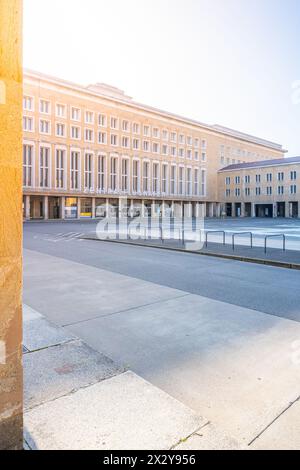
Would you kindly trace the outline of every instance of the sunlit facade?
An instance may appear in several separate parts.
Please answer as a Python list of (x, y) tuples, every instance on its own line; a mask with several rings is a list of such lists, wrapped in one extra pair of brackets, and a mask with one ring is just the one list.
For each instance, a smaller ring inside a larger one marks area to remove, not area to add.
[(184, 205), (187, 215), (220, 216), (224, 202), (218, 190), (218, 170), (226, 165), (284, 157), (284, 151), (280, 145), (219, 126), (210, 126), (135, 102), (121, 90), (104, 84), (97, 84), (85, 87), (34, 72), (24, 71), (23, 125), (23, 211), (25, 219), (53, 219), (96, 218), (120, 213), (120, 207), (131, 215), (182, 215)]

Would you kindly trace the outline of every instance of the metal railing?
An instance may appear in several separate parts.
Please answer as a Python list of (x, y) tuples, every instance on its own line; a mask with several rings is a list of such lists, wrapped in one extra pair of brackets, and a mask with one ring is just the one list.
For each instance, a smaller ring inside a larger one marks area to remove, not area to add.
[(232, 246), (233, 252), (235, 249), (235, 237), (239, 235), (250, 235), (250, 247), (253, 248), (253, 236), (252, 232), (248, 231), (244, 231), (246, 232), (236, 232), (232, 234)]
[(225, 231), (221, 230), (216, 230), (218, 231), (206, 231), (205, 234), (205, 245), (207, 248), (208, 244), (208, 235), (214, 233), (222, 233), (223, 235), (223, 245), (227, 244), (225, 243), (225, 239), (226, 235), (225, 236)]
[(286, 235), (284, 234), (269, 234), (264, 237), (264, 252), (266, 255), (267, 251), (267, 242), (268, 238), (281, 237), (282, 237), (283, 246), (282, 247), (283, 251), (287, 250), (286, 249)]

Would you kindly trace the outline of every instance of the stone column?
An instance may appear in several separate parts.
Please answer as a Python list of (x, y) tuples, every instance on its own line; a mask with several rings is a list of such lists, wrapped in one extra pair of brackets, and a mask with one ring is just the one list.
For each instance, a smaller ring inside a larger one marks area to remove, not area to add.
[(106, 198), (105, 211), (105, 217), (108, 218), (109, 216), (109, 200), (110, 199)]
[(245, 217), (245, 203), (242, 202), (241, 205), (241, 215), (239, 216), (244, 217)]
[(22, 124), (22, 0), (0, 0), (0, 159), (0, 224), (1, 228), (0, 245), (0, 277), (1, 281), (0, 306), (0, 450), (7, 449), (23, 449), (23, 400), (22, 377), (22, 309), (21, 298), (22, 276)]
[(79, 196), (77, 199), (77, 219), (80, 219), (81, 205), (81, 199)]
[(92, 201), (92, 218), (95, 219), (96, 207), (96, 200), (93, 196)]
[(60, 199), (60, 217), (61, 219), (65, 219), (65, 198), (63, 195)]
[(43, 206), (44, 220), (48, 220), (49, 218), (49, 211), (48, 196), (44, 196), (43, 202)]
[(253, 203), (251, 203), (251, 217), (255, 218), (256, 217), (255, 204)]
[(30, 220), (30, 197), (31, 196), (27, 195), (25, 197), (25, 218), (26, 220)]

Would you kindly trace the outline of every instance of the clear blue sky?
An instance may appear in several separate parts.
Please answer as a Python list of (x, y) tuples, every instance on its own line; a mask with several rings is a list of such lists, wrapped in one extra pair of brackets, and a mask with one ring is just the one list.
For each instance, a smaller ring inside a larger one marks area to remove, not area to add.
[[(300, 155), (300, 0), (78, 0), (24, 0), (24, 66), (82, 84), (105, 82), (122, 88), (136, 100), (211, 124), (217, 123), (282, 143), (289, 151), (289, 156)], [(292, 86), (297, 80), (299, 93), (295, 96)]]

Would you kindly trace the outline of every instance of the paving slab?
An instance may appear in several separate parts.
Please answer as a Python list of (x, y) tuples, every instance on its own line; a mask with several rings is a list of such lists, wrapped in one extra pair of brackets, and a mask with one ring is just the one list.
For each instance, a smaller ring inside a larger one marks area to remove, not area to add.
[(23, 358), (24, 378), (24, 405), (25, 409), (31, 408), (45, 402), (56, 398), (88, 385), (105, 379), (125, 371), (102, 354), (93, 350), (81, 341), (78, 340), (24, 354)]
[(39, 313), (27, 305), (23, 305), (23, 344), (26, 349), (25, 352), (32, 351), (64, 343), (76, 339), (75, 335), (67, 334), (63, 329), (52, 324)]
[[(153, 283), (118, 274), (36, 252), (30, 251), (24, 266), (24, 302), (28, 304), (58, 325), (63, 325), (88, 319), (111, 314), (121, 311), (180, 296), (185, 295), (182, 291), (176, 289), (163, 287)], [(98, 255), (101, 256), (101, 250)]]
[(203, 427), (197, 432), (181, 442), (176, 446), (175, 445), (175, 450), (183, 451), (186, 450), (240, 450), (244, 449), (237, 440), (233, 439), (220, 431), (213, 424), (209, 423)]
[(267, 429), (253, 443), (249, 448), (251, 449), (264, 450), (300, 450), (300, 402), (298, 401), (287, 410)]
[(25, 438), (32, 449), (47, 450), (96, 450), (169, 449), (205, 425), (207, 421), (184, 405), (133, 373), (129, 371), (122, 374), (80, 390), (75, 393), (60, 398), (37, 407), (25, 413), (24, 417), (25, 429)]
[(68, 331), (81, 336), (86, 343), (129, 368), (209, 419), (227, 433), (243, 444), (247, 444), (284, 410), (300, 393), (300, 367), (293, 359), (295, 352), (294, 347), (300, 336), (300, 323), (195, 295), (182, 297), (135, 309), (116, 315), (105, 317), (68, 327)]

